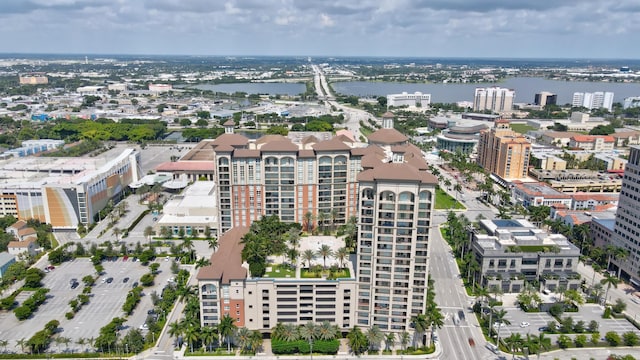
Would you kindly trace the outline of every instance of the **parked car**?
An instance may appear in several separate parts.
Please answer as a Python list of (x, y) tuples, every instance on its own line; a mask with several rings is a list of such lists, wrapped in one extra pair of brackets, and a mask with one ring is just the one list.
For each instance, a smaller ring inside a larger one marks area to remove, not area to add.
[(110, 277), (106, 279), (106, 282), (110, 284), (111, 283), (112, 283), (114, 279), (112, 278), (114, 277)]
[(130, 278), (129, 277), (125, 277), (123, 280), (123, 283), (127, 283), (128, 282)]
[(520, 323), (520, 327), (523, 328), (530, 326), (529, 322), (524, 321)]

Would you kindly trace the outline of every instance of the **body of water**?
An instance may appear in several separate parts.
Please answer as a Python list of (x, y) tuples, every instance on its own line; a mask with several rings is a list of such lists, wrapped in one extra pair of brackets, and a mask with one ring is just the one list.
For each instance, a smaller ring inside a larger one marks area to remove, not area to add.
[(431, 103), (451, 103), (459, 101), (473, 101), (475, 88), (479, 87), (498, 86), (514, 89), (516, 94), (515, 103), (533, 103), (535, 94), (545, 90), (558, 95), (558, 105), (571, 103), (574, 92), (586, 92), (607, 91), (614, 92), (614, 102), (623, 102), (624, 98), (632, 96), (640, 96), (640, 83), (618, 83), (574, 81), (558, 81), (532, 77), (514, 77), (495, 84), (428, 84), (389, 82), (361, 81), (335, 82), (330, 84), (337, 93), (345, 95), (353, 95), (363, 97), (374, 97), (405, 92), (412, 93), (418, 91), (431, 95)]
[(204, 90), (210, 90), (215, 92), (219, 92), (231, 94), (237, 92), (244, 92), (250, 94), (286, 95), (293, 96), (306, 92), (306, 85), (301, 83), (227, 83), (225, 84), (206, 84), (193, 86), (193, 88)]

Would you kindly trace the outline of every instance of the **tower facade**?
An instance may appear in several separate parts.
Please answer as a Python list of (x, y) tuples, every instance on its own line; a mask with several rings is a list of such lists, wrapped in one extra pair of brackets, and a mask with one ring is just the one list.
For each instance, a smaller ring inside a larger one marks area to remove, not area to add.
[(481, 132), (478, 144), (478, 156), (477, 160), (478, 164), (488, 171), (504, 179), (517, 179), (526, 177), (531, 153), (531, 143), (523, 136), (513, 131), (509, 126), (509, 122), (505, 120), (496, 120), (494, 129)]

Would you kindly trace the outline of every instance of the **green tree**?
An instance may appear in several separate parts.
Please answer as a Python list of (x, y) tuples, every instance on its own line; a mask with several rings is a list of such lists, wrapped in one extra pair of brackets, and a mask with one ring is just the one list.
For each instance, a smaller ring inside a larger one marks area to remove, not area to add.
[(228, 351), (231, 352), (231, 339), (237, 328), (235, 324), (235, 319), (226, 314), (221, 320), (218, 325), (219, 339), (225, 339), (227, 343)]
[(359, 327), (354, 326), (347, 335), (348, 342), (352, 352), (357, 356), (365, 352), (367, 348), (368, 344), (367, 338), (366, 338), (365, 334), (361, 331)]
[(326, 258), (333, 255), (333, 251), (331, 249), (329, 245), (323, 244), (318, 251), (318, 255), (323, 258), (323, 268), (326, 269)]
[(617, 277), (613, 276), (607, 272), (606, 274), (605, 272), (605, 277), (601, 280), (601, 284), (606, 286), (605, 299), (605, 303), (608, 298), (608, 293), (611, 287), (615, 287), (619, 284), (619, 280)]
[(424, 333), (425, 334), (429, 327), (429, 320), (425, 314), (420, 313), (417, 315), (413, 316), (411, 320), (413, 327), (415, 331), (414, 340), (414, 346), (418, 348), (418, 344), (423, 344)]

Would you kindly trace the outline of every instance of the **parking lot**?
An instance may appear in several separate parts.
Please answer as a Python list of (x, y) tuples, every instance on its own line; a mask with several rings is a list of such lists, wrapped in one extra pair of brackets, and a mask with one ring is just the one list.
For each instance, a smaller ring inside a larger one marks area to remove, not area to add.
[[(551, 321), (557, 322), (555, 318), (545, 312), (531, 313), (527, 313), (516, 307), (505, 307), (507, 314), (504, 318), (511, 324), (502, 326), (500, 330), (500, 337), (503, 338), (509, 337), (512, 333), (519, 333), (524, 336), (528, 334), (536, 336), (540, 333), (539, 329), (546, 326)], [(602, 316), (604, 310), (601, 306), (594, 304), (586, 304), (579, 308), (579, 312), (568, 312), (563, 314), (560, 318), (572, 317), (574, 324), (579, 321), (583, 321), (586, 329), (592, 320), (598, 322), (599, 326), (598, 330), (602, 338), (608, 331), (614, 331), (621, 335), (626, 332), (633, 331), (640, 335), (640, 332), (631, 323), (624, 319), (603, 319)], [(549, 336), (554, 342), (559, 335), (550, 334)], [(528, 326), (520, 326), (524, 322), (528, 323)]]
[[(82, 307), (71, 320), (65, 319), (65, 314), (71, 310), (69, 302), (81, 294), (84, 287), (81, 280), (84, 276), (89, 275), (95, 276), (95, 269), (88, 258), (81, 258), (64, 263), (47, 273), (42, 282), (44, 286), (50, 290), (47, 301), (41, 305), (31, 318), (23, 321), (18, 321), (12, 311), (0, 313), (0, 337), (4, 340), (8, 340), (11, 348), (20, 338), (28, 339), (37, 331), (41, 330), (47, 322), (54, 319), (59, 321), (63, 336), (75, 341), (81, 338), (97, 338), (100, 328), (110, 322), (113, 317), (124, 317), (122, 306), (133, 284), (139, 280), (141, 276), (149, 271), (148, 267), (132, 260), (124, 261), (120, 258), (116, 261), (104, 261), (103, 265), (105, 269), (104, 275), (100, 276), (93, 287), (90, 297), (90, 302)], [(160, 264), (159, 273), (156, 278), (153, 286), (144, 289), (144, 294), (134, 313), (130, 315), (125, 325), (125, 333), (130, 326), (137, 328), (145, 322), (148, 310), (152, 308), (150, 293), (155, 290), (159, 293), (172, 275), (170, 271), (171, 262), (158, 259)], [(70, 281), (73, 277), (81, 283), (76, 289), (71, 289)], [(81, 350), (79, 345), (71, 343), (69, 349)], [(110, 277), (114, 278), (111, 283), (101, 281)], [(27, 298), (26, 294), (18, 298), (19, 302)], [(126, 277), (130, 279), (126, 282), (122, 282)]]

